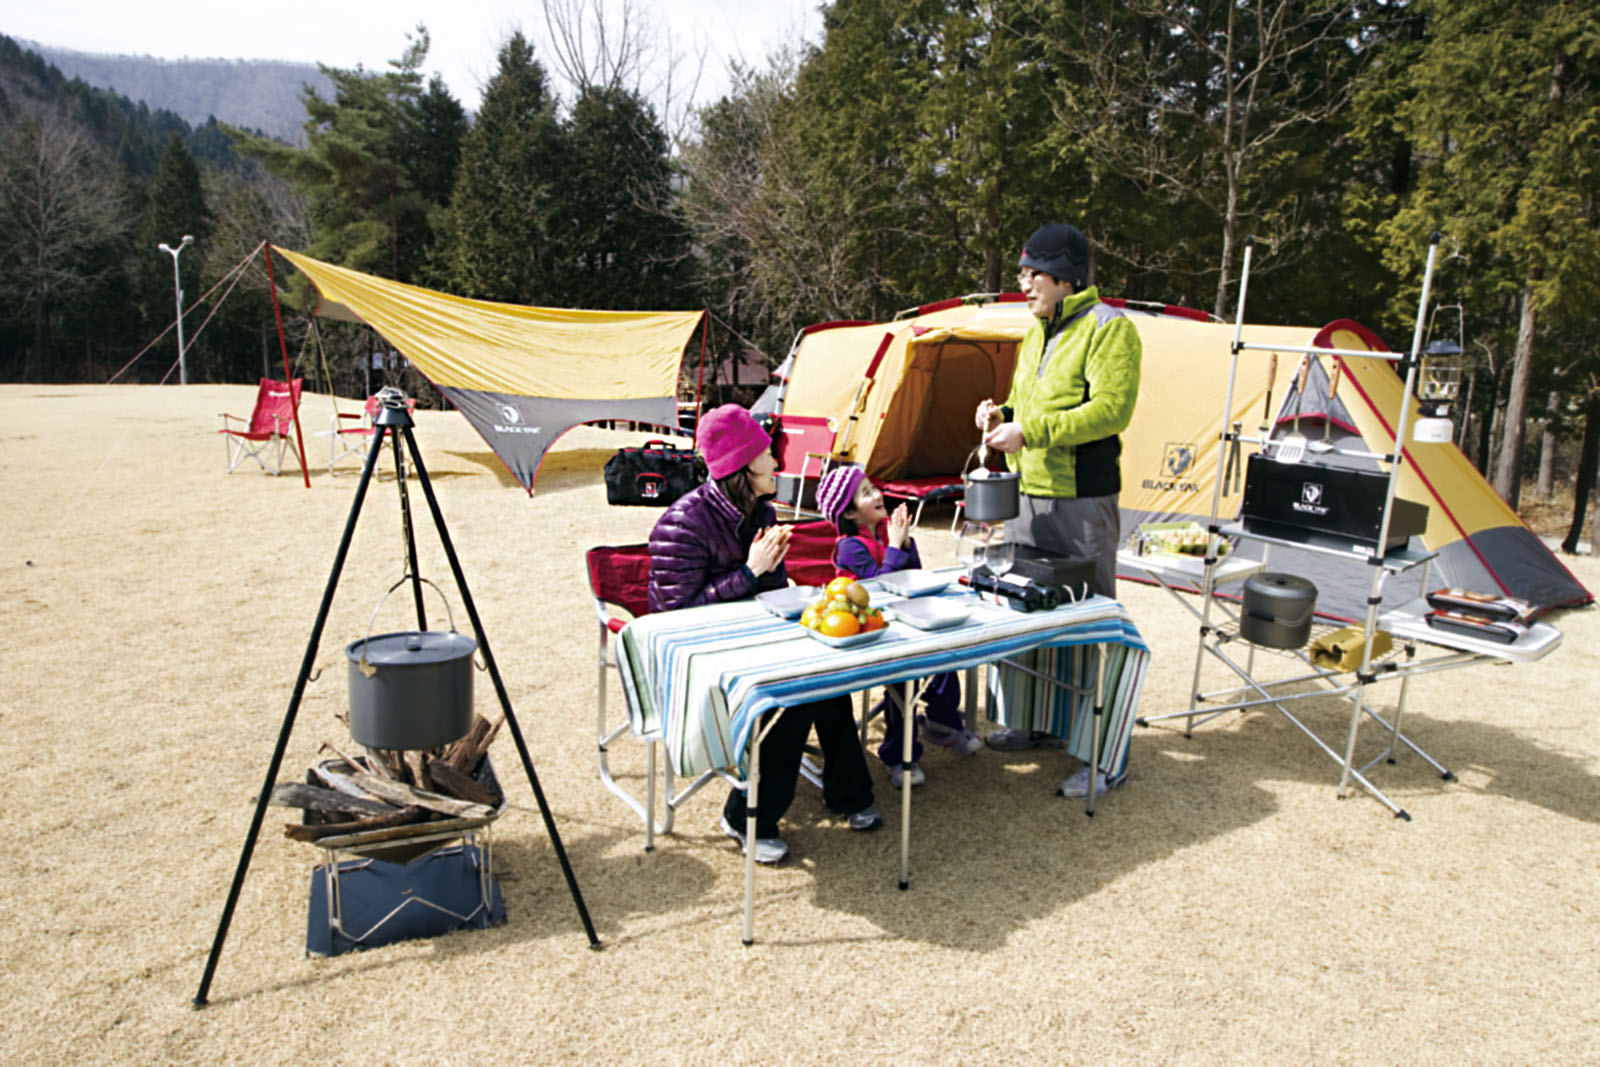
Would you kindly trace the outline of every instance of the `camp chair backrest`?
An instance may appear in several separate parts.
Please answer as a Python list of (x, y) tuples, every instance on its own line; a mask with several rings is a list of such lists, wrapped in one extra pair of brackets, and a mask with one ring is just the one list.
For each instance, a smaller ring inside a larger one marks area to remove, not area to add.
[(249, 427), (250, 433), (282, 433), (293, 421), (295, 408), (298, 404), (303, 380), (299, 378), (294, 379), (292, 385), (277, 380), (262, 378), (259, 383), (258, 392)]
[[(799, 476), (804, 470), (807, 475), (820, 474), (821, 463), (814, 460), (831, 455), (835, 437), (833, 421), (827, 417), (781, 416), (778, 432), (775, 437), (775, 456), (778, 462), (778, 473)], [(808, 455), (813, 461), (808, 464)]]
[(650, 559), (647, 543), (623, 546), (598, 546), (585, 553), (591, 590), (596, 599), (626, 610), (635, 618), (649, 614), (648, 592)]
[(785, 569), (790, 579), (801, 585), (822, 586), (834, 578), (838, 573), (832, 559), (839, 535), (832, 524), (822, 520), (790, 523), (792, 531), (788, 554), (785, 559)]

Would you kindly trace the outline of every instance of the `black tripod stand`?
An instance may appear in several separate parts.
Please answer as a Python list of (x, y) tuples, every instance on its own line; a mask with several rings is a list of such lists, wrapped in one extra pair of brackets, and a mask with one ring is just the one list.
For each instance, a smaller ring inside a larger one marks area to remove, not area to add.
[(412, 433), (413, 421), (406, 409), (404, 395), (397, 389), (383, 390), (372, 443), (365, 460), (353, 502), (249, 829), (199, 988), (192, 1002), (196, 1008), (206, 1006), (208, 993), (306, 685), (310, 675), (337, 584), (350, 547), (360, 511), (386, 437), (392, 441), (403, 523), (419, 629), (427, 629), (417, 565), (417, 553), (400, 442), (403, 436), (487, 668), (567, 884), (592, 949), (601, 947), (533, 766), (531, 758), (492, 653)]

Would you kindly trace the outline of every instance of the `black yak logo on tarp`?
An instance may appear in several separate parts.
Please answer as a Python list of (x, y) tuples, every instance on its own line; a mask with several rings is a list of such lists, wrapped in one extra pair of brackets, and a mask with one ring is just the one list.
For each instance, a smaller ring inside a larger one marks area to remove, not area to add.
[(1162, 458), (1160, 475), (1156, 478), (1147, 478), (1142, 481), (1142, 488), (1158, 491), (1198, 492), (1199, 485), (1190, 478), (1183, 478), (1194, 466), (1197, 456), (1196, 446), (1192, 443), (1167, 443)]
[(529, 426), (523, 425), (523, 415), (520, 409), (514, 405), (507, 403), (501, 403), (497, 405), (498, 413), (502, 421), (493, 425), (494, 432), (502, 434), (532, 434), (536, 435), (542, 432), (542, 426)]

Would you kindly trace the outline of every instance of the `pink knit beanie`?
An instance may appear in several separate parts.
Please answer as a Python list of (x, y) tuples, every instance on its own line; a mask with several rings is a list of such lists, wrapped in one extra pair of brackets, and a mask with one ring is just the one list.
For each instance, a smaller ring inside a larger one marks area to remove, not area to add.
[(698, 426), (698, 447), (712, 479), (721, 479), (746, 467), (763, 452), (772, 449), (772, 440), (745, 408), (735, 404), (726, 404), (712, 410), (700, 419)]
[(821, 480), (816, 493), (817, 506), (824, 519), (838, 528), (840, 516), (852, 507), (857, 490), (864, 476), (863, 468), (854, 466), (840, 466), (833, 469)]

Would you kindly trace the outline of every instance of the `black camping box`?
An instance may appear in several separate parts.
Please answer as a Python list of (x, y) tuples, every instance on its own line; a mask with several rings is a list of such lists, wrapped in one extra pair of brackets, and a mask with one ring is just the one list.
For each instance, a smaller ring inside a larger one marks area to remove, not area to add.
[[(1308, 532), (1347, 539), (1376, 549), (1389, 476), (1382, 472), (1320, 466), (1308, 463), (1282, 463), (1262, 454), (1250, 456), (1246, 475), (1242, 511), (1246, 531), (1294, 539)], [(1395, 497), (1385, 553), (1404, 545), (1410, 536), (1423, 534), (1429, 509), (1423, 504)]]

